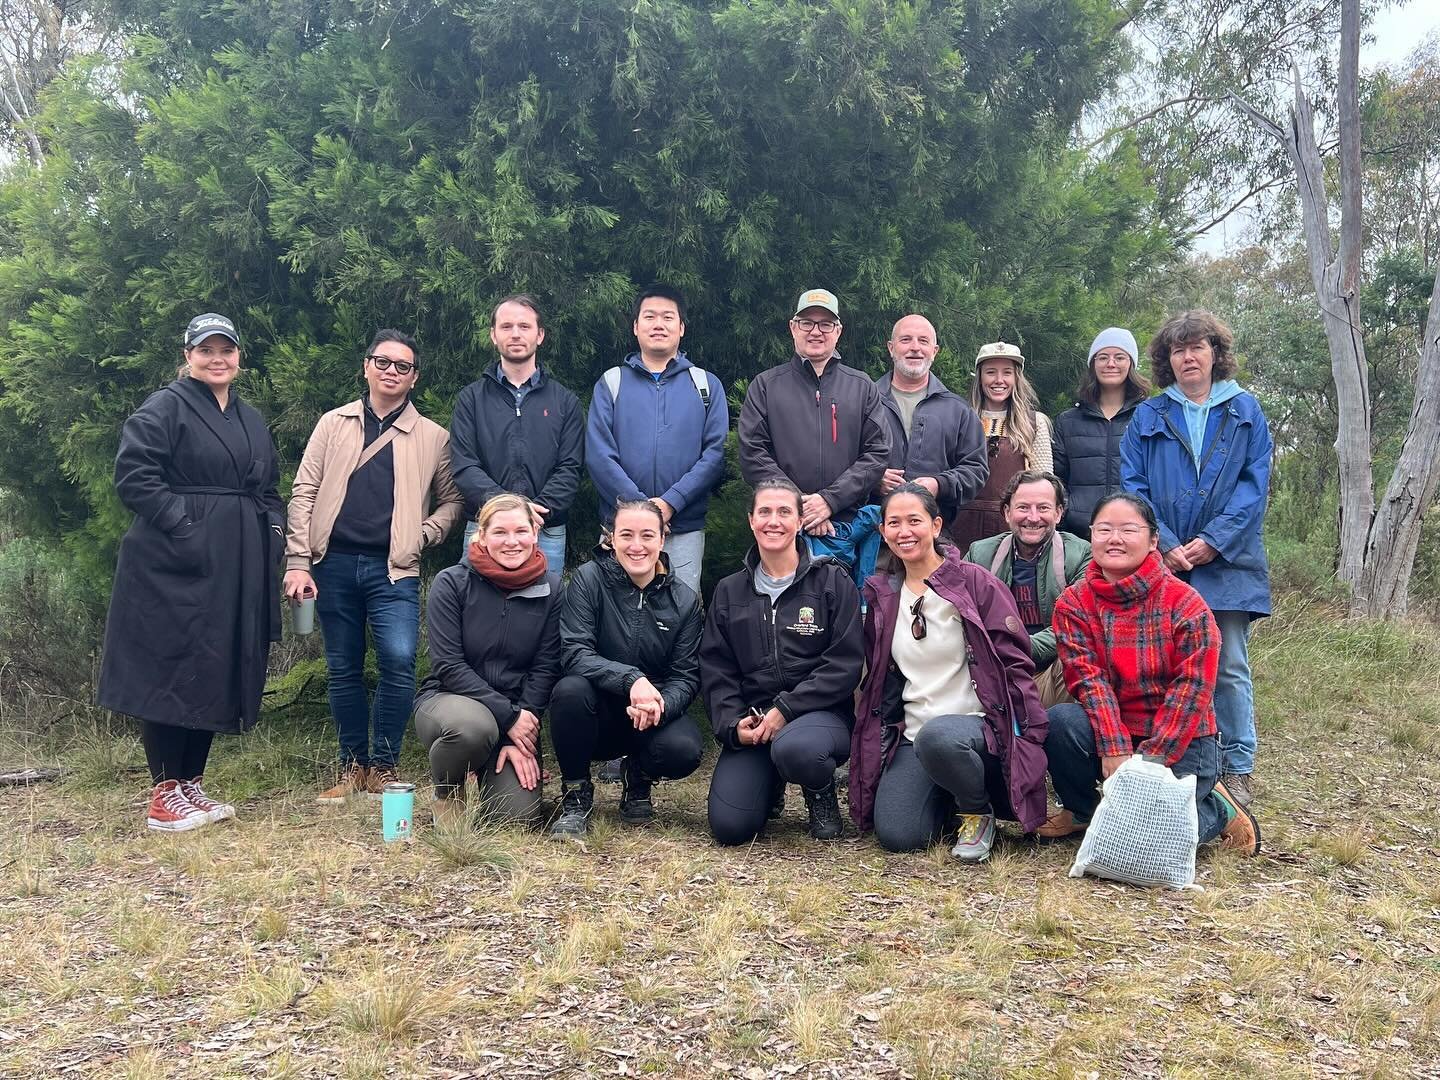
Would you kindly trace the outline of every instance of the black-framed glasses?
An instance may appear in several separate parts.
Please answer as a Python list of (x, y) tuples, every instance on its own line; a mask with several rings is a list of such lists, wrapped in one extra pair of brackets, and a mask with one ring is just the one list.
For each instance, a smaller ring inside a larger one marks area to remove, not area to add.
[(912, 617), (911, 630), (912, 636), (916, 641), (925, 639), (927, 632), (927, 624), (922, 609), (924, 597), (923, 595), (915, 601), (910, 610)]
[(797, 317), (792, 320), (798, 328), (807, 333), (818, 330), (824, 334), (832, 333), (842, 325), (836, 320), (815, 320)]
[(398, 375), (407, 375), (418, 368), (417, 364), (394, 359), (378, 354), (370, 354), (364, 357), (373, 364), (377, 370), (385, 371), (393, 367)]

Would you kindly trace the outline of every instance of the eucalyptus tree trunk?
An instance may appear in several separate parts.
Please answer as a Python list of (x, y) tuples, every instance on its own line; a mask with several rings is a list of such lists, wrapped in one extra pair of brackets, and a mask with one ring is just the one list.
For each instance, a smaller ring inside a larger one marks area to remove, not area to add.
[(1385, 618), (1403, 615), (1423, 514), (1435, 498), (1440, 441), (1440, 275), (1432, 299), (1417, 381), (1415, 403), (1400, 459), (1377, 513), (1373, 480), (1371, 404), (1359, 296), (1362, 232), (1361, 134), (1358, 101), (1359, 0), (1343, 0), (1338, 95), (1340, 126), (1340, 223), (1338, 247), (1333, 243), (1323, 162), (1315, 138), (1312, 108), (1297, 67), (1293, 65), (1294, 99), (1286, 127), (1275, 123), (1246, 101), (1232, 94), (1234, 103), (1286, 149), (1295, 173), (1309, 262), (1330, 355), (1339, 419), (1335, 446), (1339, 468), (1339, 577), (1351, 590), (1351, 613)]
[(1403, 615), (1424, 512), (1434, 504), (1440, 481), (1440, 386), (1440, 274), (1437, 275), (1430, 302), (1423, 344), (1418, 366), (1413, 407), (1399, 459), (1375, 515), (1366, 546), (1363, 572), (1352, 610), (1360, 608), (1360, 597), (1364, 598), (1363, 613), (1381, 618)]

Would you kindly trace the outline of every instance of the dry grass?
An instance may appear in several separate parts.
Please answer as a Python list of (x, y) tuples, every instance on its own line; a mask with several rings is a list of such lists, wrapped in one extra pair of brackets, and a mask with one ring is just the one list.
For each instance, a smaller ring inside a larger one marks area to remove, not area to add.
[(12, 828), (0, 844), (0, 1076), (392, 1077), (396, 1076), (939, 1077), (1440, 1077), (1440, 769), (1432, 759), (1440, 708), (1440, 652), (1426, 633), (1402, 634), (1292, 612), (1261, 626), (1254, 643), (1262, 728), (1260, 805), (1268, 854), (1254, 861), (1203, 853), (1198, 895), (1149, 892), (1064, 876), (1074, 849), (1031, 847), (1012, 837), (984, 867), (958, 867), (943, 846), (909, 857), (888, 856), (866, 838), (821, 847), (805, 838), (798, 798), (774, 834), (747, 849), (719, 850), (706, 839), (703, 816), (708, 767), (690, 781), (656, 788), (663, 827), (636, 832), (617, 823), (614, 788), (600, 789), (600, 826), (583, 848), (505, 827), (386, 847), (373, 803), (326, 810), (309, 801), (329, 750), (321, 728), (221, 742), (211, 785), (240, 799), (240, 820), (183, 837), (148, 836), (140, 826), (139, 756), (133, 742), (80, 739), (62, 755), (76, 770), (65, 785), (0, 792)]

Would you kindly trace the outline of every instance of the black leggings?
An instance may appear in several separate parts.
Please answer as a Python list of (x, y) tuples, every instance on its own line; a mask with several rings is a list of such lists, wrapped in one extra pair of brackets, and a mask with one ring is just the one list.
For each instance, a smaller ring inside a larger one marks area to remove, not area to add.
[(688, 715), (677, 716), (644, 731), (636, 730), (626, 712), (627, 700), (596, 689), (586, 678), (568, 675), (557, 682), (553, 690), (549, 710), (551, 738), (564, 782), (576, 783), (589, 778), (591, 762), (629, 755), (652, 779), (680, 779), (693, 773), (702, 759), (703, 745), (699, 729)]
[(755, 838), (766, 823), (775, 788), (792, 782), (814, 791), (832, 784), (836, 767), (848, 760), (851, 742), (850, 725), (837, 713), (819, 711), (803, 714), (788, 722), (768, 745), (723, 749), (714, 771), (708, 799), (708, 819), (712, 834), (719, 843), (729, 845), (748, 843)]
[(196, 780), (204, 774), (214, 732), (190, 729), (147, 721), (141, 721), (141, 737), (153, 783), (157, 784), (166, 780)]

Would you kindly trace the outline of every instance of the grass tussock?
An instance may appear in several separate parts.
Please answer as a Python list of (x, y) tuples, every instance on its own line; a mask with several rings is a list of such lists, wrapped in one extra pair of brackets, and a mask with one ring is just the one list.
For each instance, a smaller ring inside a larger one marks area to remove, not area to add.
[(422, 974), (396, 965), (383, 965), (369, 968), (327, 981), (314, 995), (317, 1010), (337, 1023), (345, 1030), (356, 1035), (371, 1036), (390, 1043), (404, 1042), (419, 1037), (442, 1019), (453, 1003), (455, 992), (450, 986), (438, 986)]
[(256, 915), (252, 930), (253, 939), (257, 942), (264, 943), (280, 941), (286, 937), (289, 929), (289, 916), (285, 911), (268, 907), (260, 910)]
[(846, 1011), (841, 1001), (825, 990), (807, 989), (786, 1008), (784, 1020), (788, 1035), (795, 1042), (797, 1055), (805, 1061), (818, 1061), (835, 1057), (841, 1053), (847, 1040), (845, 1031)]
[(443, 866), (449, 869), (486, 868), (503, 873), (513, 870), (519, 862), (513, 847), (513, 833), (497, 825), (475, 821), (472, 817), (457, 827), (440, 825), (421, 831), (420, 836), (421, 843), (436, 855)]
[(1325, 856), (1337, 866), (1344, 867), (1355, 867), (1364, 863), (1370, 856), (1372, 849), (1372, 840), (1368, 830), (1363, 826), (1350, 826), (1326, 834), (1317, 838), (1314, 843), (1315, 850)]
[(239, 981), (233, 993), (235, 1004), (243, 1014), (252, 1016), (272, 1013), (293, 1005), (305, 990), (306, 982), (303, 971), (293, 961), (271, 966), (253, 962), (245, 974)]

